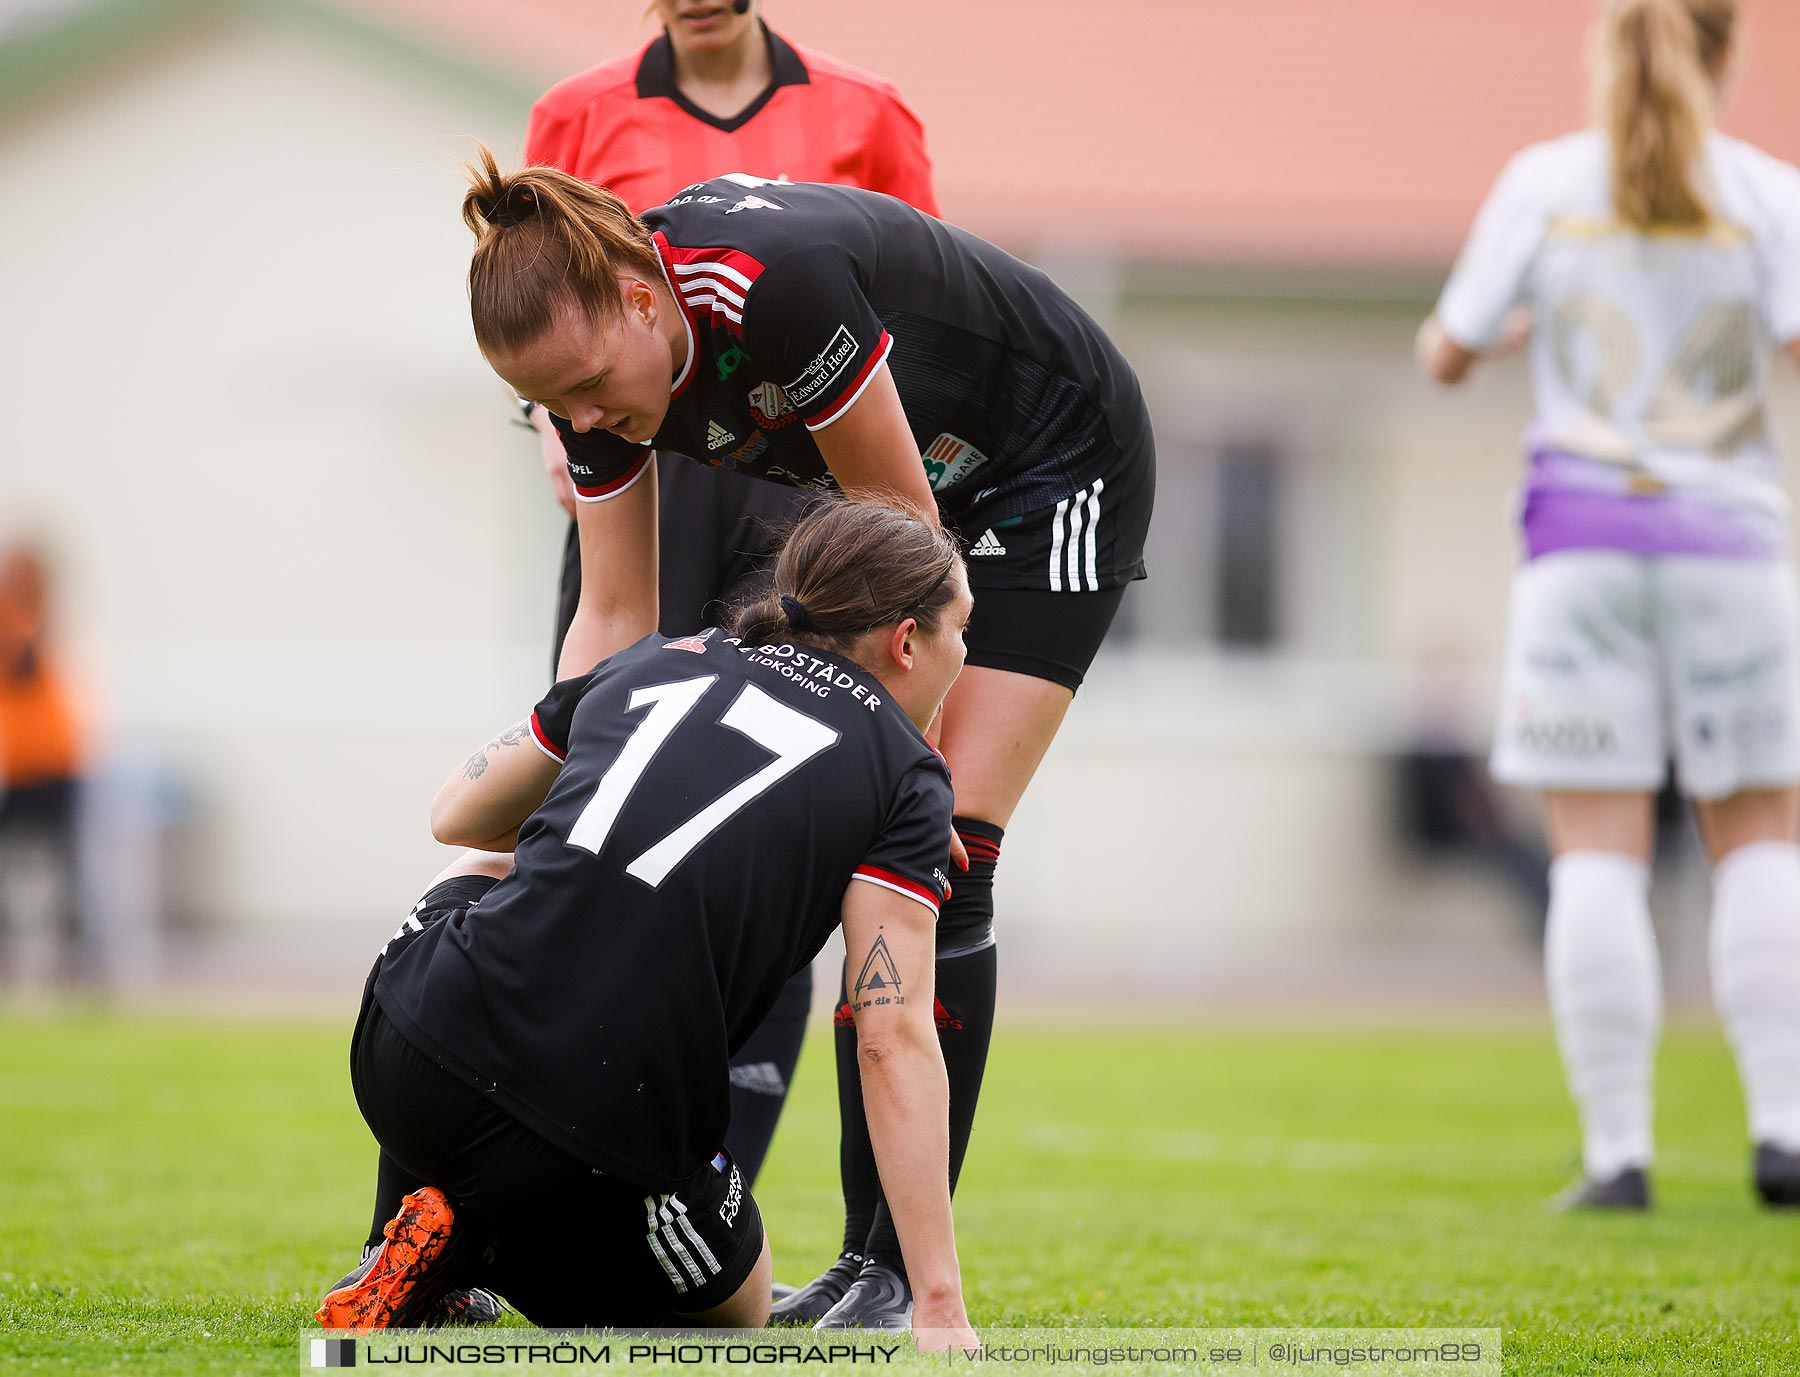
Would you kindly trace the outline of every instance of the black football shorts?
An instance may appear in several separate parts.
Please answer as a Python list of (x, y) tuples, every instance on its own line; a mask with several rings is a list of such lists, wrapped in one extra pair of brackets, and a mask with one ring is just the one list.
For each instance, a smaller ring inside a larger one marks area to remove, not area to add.
[[(1116, 476), (1113, 488), (1098, 479), (1057, 505), (979, 527), (972, 521), (960, 532), (975, 606), (966, 639), (969, 665), (1023, 673), (1078, 689), (1117, 613), (1128, 583), (1144, 576), (1143, 551), (1154, 488), (1153, 472), (1147, 459), (1123, 471), (1129, 485)], [(1122, 501), (1118, 488), (1131, 489)]]
[[(381, 1147), (408, 1173), (443, 1190), (476, 1246), (459, 1248), (469, 1270), (456, 1284), (490, 1287), (541, 1328), (650, 1327), (711, 1309), (729, 1299), (751, 1274), (764, 1244), (760, 1213), (739, 1168), (723, 1150), (692, 1173), (674, 1192), (651, 1191), (600, 1171), (547, 1141), (497, 1107), (490, 1098), (406, 1040), (373, 999), (367, 996), (352, 1044), (352, 1083), (359, 1106)], [(476, 903), (494, 881), (461, 876), (436, 886), (411, 912), (421, 930)]]
[(1127, 585), (1119, 585), (1096, 592), (1058, 593), (1035, 589), (976, 587), (973, 567), (970, 573), (974, 604), (965, 640), (968, 665), (1010, 671), (1057, 683), (1077, 691), (1121, 605)]

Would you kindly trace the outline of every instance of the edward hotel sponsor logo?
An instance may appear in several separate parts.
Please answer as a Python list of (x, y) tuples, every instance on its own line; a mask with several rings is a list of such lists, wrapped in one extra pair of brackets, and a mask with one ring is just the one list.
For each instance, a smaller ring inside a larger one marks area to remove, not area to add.
[(840, 326), (827, 345), (807, 366), (798, 379), (785, 385), (783, 389), (794, 406), (803, 407), (839, 376), (858, 352), (858, 344), (846, 326)]

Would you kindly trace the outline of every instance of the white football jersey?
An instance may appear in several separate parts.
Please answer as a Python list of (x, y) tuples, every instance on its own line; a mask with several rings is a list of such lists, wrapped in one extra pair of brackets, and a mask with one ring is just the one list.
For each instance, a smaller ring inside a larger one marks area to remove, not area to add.
[(1778, 454), (1765, 411), (1771, 347), (1800, 337), (1800, 170), (1741, 141), (1714, 133), (1708, 139), (1703, 184), (1716, 218), (1706, 229), (1634, 231), (1615, 218), (1609, 184), (1609, 145), (1603, 134), (1590, 130), (1526, 148), (1512, 159), (1488, 196), (1439, 303), (1438, 318), (1454, 341), (1476, 352), (1496, 345), (1511, 308), (1528, 305), (1535, 315), (1530, 357), (1538, 414), (1535, 441), (1541, 449), (1613, 466), (1637, 490), (1663, 490), (1785, 510), (1778, 482)]

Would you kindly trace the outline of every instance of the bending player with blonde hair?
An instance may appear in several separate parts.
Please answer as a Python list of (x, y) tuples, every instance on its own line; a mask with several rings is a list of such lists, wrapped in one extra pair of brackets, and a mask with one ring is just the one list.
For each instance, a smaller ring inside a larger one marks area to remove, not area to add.
[(1733, 48), (1735, 0), (1605, 0), (1594, 39), (1595, 128), (1525, 149), (1501, 173), (1419, 343), (1420, 366), (1438, 382), (1458, 383), (1529, 314), (1536, 412), (1521, 511), (1525, 559), (1514, 579), (1495, 773), (1501, 781), (1544, 789), (1553, 860), (1545, 961), (1556, 1033), (1582, 1125), (1584, 1175), (1561, 1199), (1572, 1208), (1648, 1208), (1652, 1152), (1651, 1067), (1661, 1019), (1660, 971), (1647, 902), (1655, 794), (1672, 753), (1682, 789), (1693, 801), (1714, 874), (1711, 969), (1748, 1102), (1755, 1186), (1769, 1204), (1800, 1204), (1800, 683), (1796, 671), (1795, 577), (1786, 553), (1787, 508), (1766, 409), (1770, 346), (1800, 358), (1800, 171), (1711, 127)]
[[(939, 213), (921, 126), (896, 89), (879, 77), (793, 42), (764, 23), (758, 0), (656, 0), (650, 7), (661, 31), (641, 48), (575, 74), (546, 91), (532, 108), (524, 154), (526, 164), (554, 167), (610, 191), (634, 211), (646, 211), (721, 170), (738, 169), (780, 180), (838, 182), (894, 196), (932, 215)], [(801, 511), (805, 493), (667, 461), (658, 466), (659, 626), (674, 633), (709, 624), (765, 581), (774, 535)], [(753, 1185), (769, 1147), (798, 1061), (813, 989), (810, 970), (799, 972), (733, 1063), (729, 1147)], [(528, 417), (539, 433), (553, 488), (570, 517), (560, 580), (553, 665), (579, 600), (580, 574), (575, 497), (562, 441), (546, 413), (533, 407)], [(813, 1297), (820, 1314), (838, 1297)], [(731, 445), (706, 456), (731, 461)]]
[[(462, 211), (477, 239), (469, 272), (472, 326), (487, 362), (522, 397), (546, 407), (562, 439), (577, 496), (582, 585), (558, 672), (576, 674), (657, 624), (659, 560), (655, 476), (660, 451), (806, 490), (899, 500), (926, 513), (959, 540), (982, 611), (969, 632), (969, 667), (945, 702), (938, 740), (956, 780), (956, 836), (965, 863), (936, 928), (937, 984), (954, 1016), (939, 1021), (950, 1088), (953, 1181), (971, 1138), (997, 997), (993, 881), (1006, 829), (1142, 563), (1155, 486), (1153, 434), (1136, 374), (1099, 325), (1041, 271), (894, 198), (852, 188), (723, 174), (635, 217), (617, 197), (546, 167), (502, 174), (485, 149)], [(830, 1273), (789, 1300), (837, 1298), (817, 1320), (829, 1328), (905, 1327), (913, 1298), (860, 1113), (842, 1092), (845, 1244)]]

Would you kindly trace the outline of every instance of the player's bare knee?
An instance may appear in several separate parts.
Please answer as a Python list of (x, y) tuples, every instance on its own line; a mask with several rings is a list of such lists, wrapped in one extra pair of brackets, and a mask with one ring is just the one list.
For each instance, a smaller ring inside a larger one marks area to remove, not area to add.
[(1576, 851), (1603, 851), (1620, 853), (1648, 861), (1654, 837), (1653, 795), (1647, 791), (1572, 791), (1552, 790), (1545, 793), (1546, 822), (1552, 851), (1558, 856)]
[(1696, 801), (1695, 808), (1700, 829), (1712, 862), (1716, 865), (1741, 847), (1770, 842), (1792, 843), (1800, 840), (1800, 786), (1774, 789), (1745, 789), (1721, 799)]
[(765, 1232), (759, 1258), (750, 1275), (729, 1303), (740, 1312), (731, 1322), (735, 1328), (763, 1328), (769, 1321), (772, 1303), (772, 1250)]
[(745, 1279), (727, 1301), (700, 1311), (675, 1311), (681, 1319), (703, 1326), (748, 1329), (763, 1328), (771, 1315), (772, 1252), (767, 1235), (764, 1230), (758, 1258)]

